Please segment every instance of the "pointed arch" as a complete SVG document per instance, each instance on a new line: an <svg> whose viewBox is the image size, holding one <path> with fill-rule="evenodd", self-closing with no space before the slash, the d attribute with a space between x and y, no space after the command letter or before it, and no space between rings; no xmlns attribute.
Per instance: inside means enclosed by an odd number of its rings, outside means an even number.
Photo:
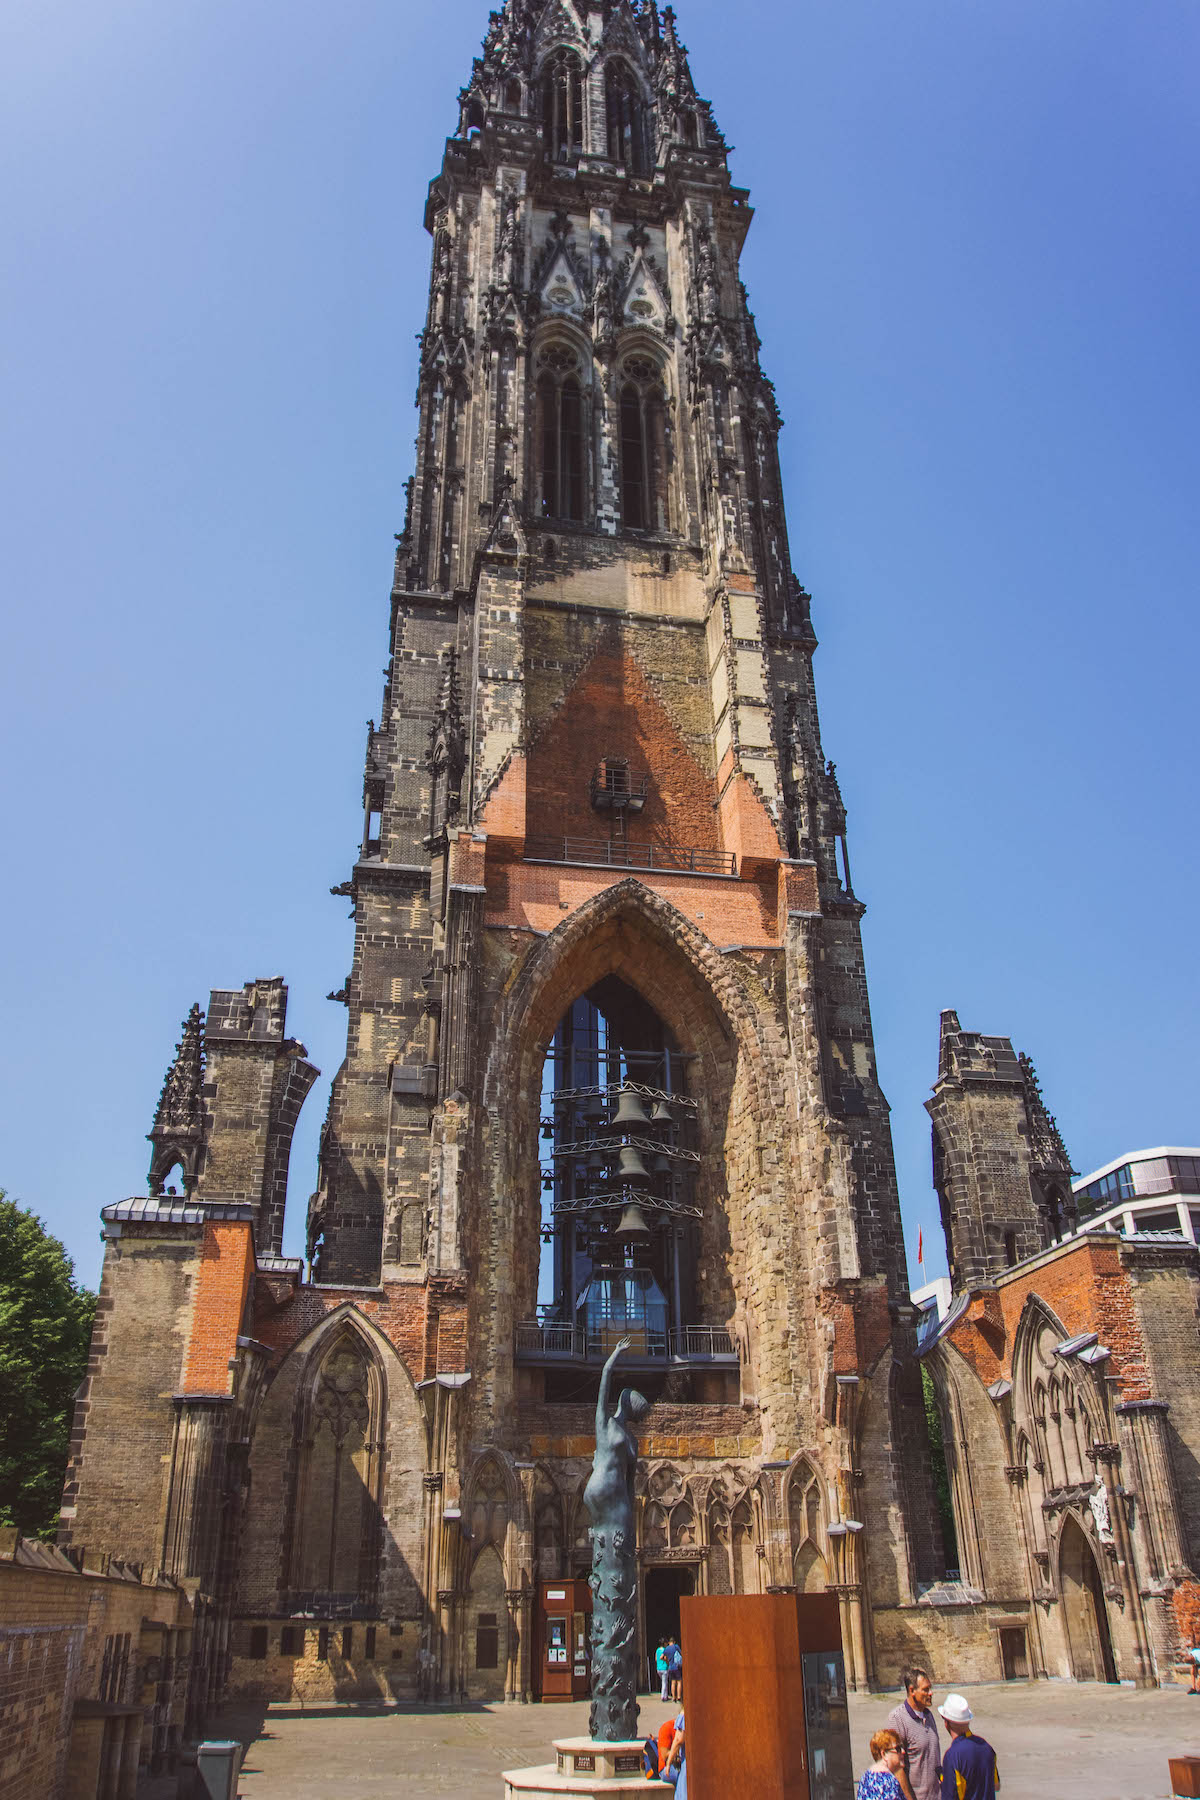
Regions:
<svg viewBox="0 0 1200 1800"><path fill-rule="evenodd" d="M548 520L582 522L587 518L590 475L588 448L591 436L591 401L592 367L590 345L564 321L555 321L546 331L539 333L534 350L535 419L531 442L534 462L532 486L540 516Z"/></svg>
<svg viewBox="0 0 1200 1800"><path fill-rule="evenodd" d="M523 1491L507 1456L496 1447L488 1447L473 1459L464 1478L461 1491L460 1508L463 1520L474 1533L476 1512L486 1529L484 1541L495 1541L504 1555L505 1531L510 1523L518 1530L527 1528L527 1511Z"/></svg>
<svg viewBox="0 0 1200 1800"><path fill-rule="evenodd" d="M640 82L630 64L622 56L609 56L604 72L607 158L624 169L627 174L642 177L651 173L653 152L650 136L650 111Z"/></svg>
<svg viewBox="0 0 1200 1800"><path fill-rule="evenodd" d="M543 1464L538 1464L535 1472L531 1504L532 1510L534 1566L539 1579L561 1579L565 1573L567 1526L565 1499L552 1472Z"/></svg>
<svg viewBox="0 0 1200 1800"><path fill-rule="evenodd" d="M245 1515L238 1581L238 1604L261 1614L306 1608L296 1577L302 1569L304 1533L311 1522L305 1500L312 1464L308 1449L309 1403L323 1360L341 1341L359 1349L367 1361L371 1422L362 1519L364 1555L360 1570L365 1589L356 1596L360 1603L374 1605L382 1592L400 1613L419 1606L425 1421L412 1377L391 1341L356 1305L346 1300L314 1323L291 1344L262 1388L252 1415L247 1471L256 1502Z"/></svg>
<svg viewBox="0 0 1200 1800"><path fill-rule="evenodd" d="M786 1480L786 1500L792 1579L798 1592L806 1593L824 1592L828 1582L827 1548L827 1506L823 1481L816 1467L807 1457L799 1456L794 1459Z"/></svg>
<svg viewBox="0 0 1200 1800"><path fill-rule="evenodd" d="M567 1002L614 975L652 1008L677 1043L684 1063L686 1092L697 1100L696 1137L708 1150L697 1170L694 1200L700 1212L700 1252L719 1273L705 1285L706 1322L726 1328L738 1306L733 1276L739 1260L734 1253L759 1187L775 1179L764 1172L764 1134L779 1127L779 1101L769 1088L774 1049L761 1036L762 1011L754 1006L738 971L669 901L632 877L596 895L530 952L503 1000L484 1073L484 1102L490 1116L505 1119L502 1147L511 1215L500 1208L491 1220L493 1251L511 1270L518 1319L534 1316L537 1260L532 1254L541 1228L540 1109L543 1063ZM526 1103L514 1110L512 1095L525 1095Z"/></svg>
<svg viewBox="0 0 1200 1800"><path fill-rule="evenodd" d="M553 162L570 162L584 149L584 79L582 63L577 53L560 45L546 57L539 73L539 91L541 103L543 140L546 155Z"/></svg>
<svg viewBox="0 0 1200 1800"><path fill-rule="evenodd" d="M740 1594L751 1594L759 1591L758 1568L759 1559L756 1554L754 1510L749 1497L744 1495L734 1506L730 1515L730 1546L732 1590Z"/></svg>
<svg viewBox="0 0 1200 1800"><path fill-rule="evenodd" d="M297 1397L296 1440L300 1447L295 1484L294 1525L287 1585L291 1591L339 1607L373 1601L377 1587L381 1541L380 1487L386 1394L381 1358L352 1308L344 1310L312 1344Z"/></svg>
<svg viewBox="0 0 1200 1800"><path fill-rule="evenodd" d="M732 1523L729 1508L720 1499L710 1499L708 1514L708 1549L707 1556L708 1584L707 1591L711 1594L729 1594L734 1592L732 1545Z"/></svg>
<svg viewBox="0 0 1200 1800"><path fill-rule="evenodd" d="M1073 1508L1063 1518L1059 1540L1058 1574L1073 1677L1077 1680L1116 1682L1117 1676L1110 1626L1100 1570L1089 1533Z"/></svg>

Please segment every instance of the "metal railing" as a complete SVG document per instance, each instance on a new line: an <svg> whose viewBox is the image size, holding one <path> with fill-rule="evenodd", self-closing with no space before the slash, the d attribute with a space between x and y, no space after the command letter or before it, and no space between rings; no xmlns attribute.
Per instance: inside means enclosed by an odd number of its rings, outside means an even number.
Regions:
<svg viewBox="0 0 1200 1800"><path fill-rule="evenodd" d="M736 876L736 857L731 853L657 844L563 837L527 840L524 860L646 869L659 869L700 874Z"/></svg>
<svg viewBox="0 0 1200 1800"><path fill-rule="evenodd" d="M516 1358L600 1363L606 1359L622 1333L613 1325L594 1330L564 1322L537 1320L520 1322L516 1328ZM666 1331L639 1330L630 1334L634 1339L627 1353L628 1361L737 1362L737 1349L728 1330L704 1325L692 1325Z"/></svg>

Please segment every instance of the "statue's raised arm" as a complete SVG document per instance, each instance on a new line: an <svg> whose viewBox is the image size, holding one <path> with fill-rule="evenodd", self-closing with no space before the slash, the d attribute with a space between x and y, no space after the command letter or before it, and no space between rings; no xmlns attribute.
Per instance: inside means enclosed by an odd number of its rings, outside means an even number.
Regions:
<svg viewBox="0 0 1200 1800"><path fill-rule="evenodd" d="M609 1397L612 1371L621 1354L630 1347L632 1340L627 1335L619 1340L604 1365L600 1380L596 1414L596 1426L597 1446L599 1446L604 1426L609 1416Z"/></svg>

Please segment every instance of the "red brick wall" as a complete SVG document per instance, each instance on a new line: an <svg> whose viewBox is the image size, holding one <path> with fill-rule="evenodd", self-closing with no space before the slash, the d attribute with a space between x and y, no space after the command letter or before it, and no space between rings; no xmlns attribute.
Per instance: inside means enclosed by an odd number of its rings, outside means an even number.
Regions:
<svg viewBox="0 0 1200 1800"><path fill-rule="evenodd" d="M649 791L643 812L629 817L629 839L713 850L721 849L713 780L698 763L640 669L629 655L604 648L592 657L530 751L528 756L527 837L608 838L608 815L596 812L589 801L589 780L603 758L625 756L633 772L649 775Z"/></svg>
<svg viewBox="0 0 1200 1800"><path fill-rule="evenodd" d="M510 863L488 856L486 923L495 926L551 932L566 916L628 875L667 900L719 947L735 943L750 948L778 948L780 941L777 888L774 871L762 882L651 871L613 871L575 866Z"/></svg>
<svg viewBox="0 0 1200 1800"><path fill-rule="evenodd" d="M1119 1241L1092 1234L1066 1247L1054 1258L999 1284L997 1294L975 1303L949 1336L986 1386L999 1379L1011 1379L1014 1336L1029 1295L1039 1296L1061 1321L1068 1336L1096 1330L1102 1343L1112 1351L1111 1372L1121 1383L1120 1399L1128 1400L1151 1397L1145 1347L1130 1278L1121 1265Z"/></svg>
<svg viewBox="0 0 1200 1800"><path fill-rule="evenodd" d="M390 1340L415 1384L438 1373L458 1373L466 1370L467 1316L465 1293L443 1291L443 1285L432 1282L389 1283L378 1297L355 1289L344 1290L299 1286L283 1306L278 1303L278 1292L260 1278L256 1283L252 1327L254 1337L272 1350L275 1367L299 1339L348 1300Z"/></svg>
<svg viewBox="0 0 1200 1800"><path fill-rule="evenodd" d="M210 1220L205 1225L202 1253L196 1280L193 1316L183 1377L184 1392L227 1394L230 1390L230 1360L235 1356L254 1262L251 1227L248 1223Z"/></svg>

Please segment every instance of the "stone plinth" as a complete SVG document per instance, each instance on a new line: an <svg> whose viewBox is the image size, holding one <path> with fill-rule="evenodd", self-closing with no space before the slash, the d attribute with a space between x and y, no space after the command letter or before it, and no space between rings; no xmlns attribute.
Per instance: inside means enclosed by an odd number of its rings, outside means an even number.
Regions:
<svg viewBox="0 0 1200 1800"><path fill-rule="evenodd" d="M606 1800L633 1800L637 1795L645 1796L647 1786L641 1763L643 1740L637 1739L606 1743L584 1738L554 1740L555 1763L504 1772L505 1800L561 1800L561 1796L604 1796Z"/></svg>

